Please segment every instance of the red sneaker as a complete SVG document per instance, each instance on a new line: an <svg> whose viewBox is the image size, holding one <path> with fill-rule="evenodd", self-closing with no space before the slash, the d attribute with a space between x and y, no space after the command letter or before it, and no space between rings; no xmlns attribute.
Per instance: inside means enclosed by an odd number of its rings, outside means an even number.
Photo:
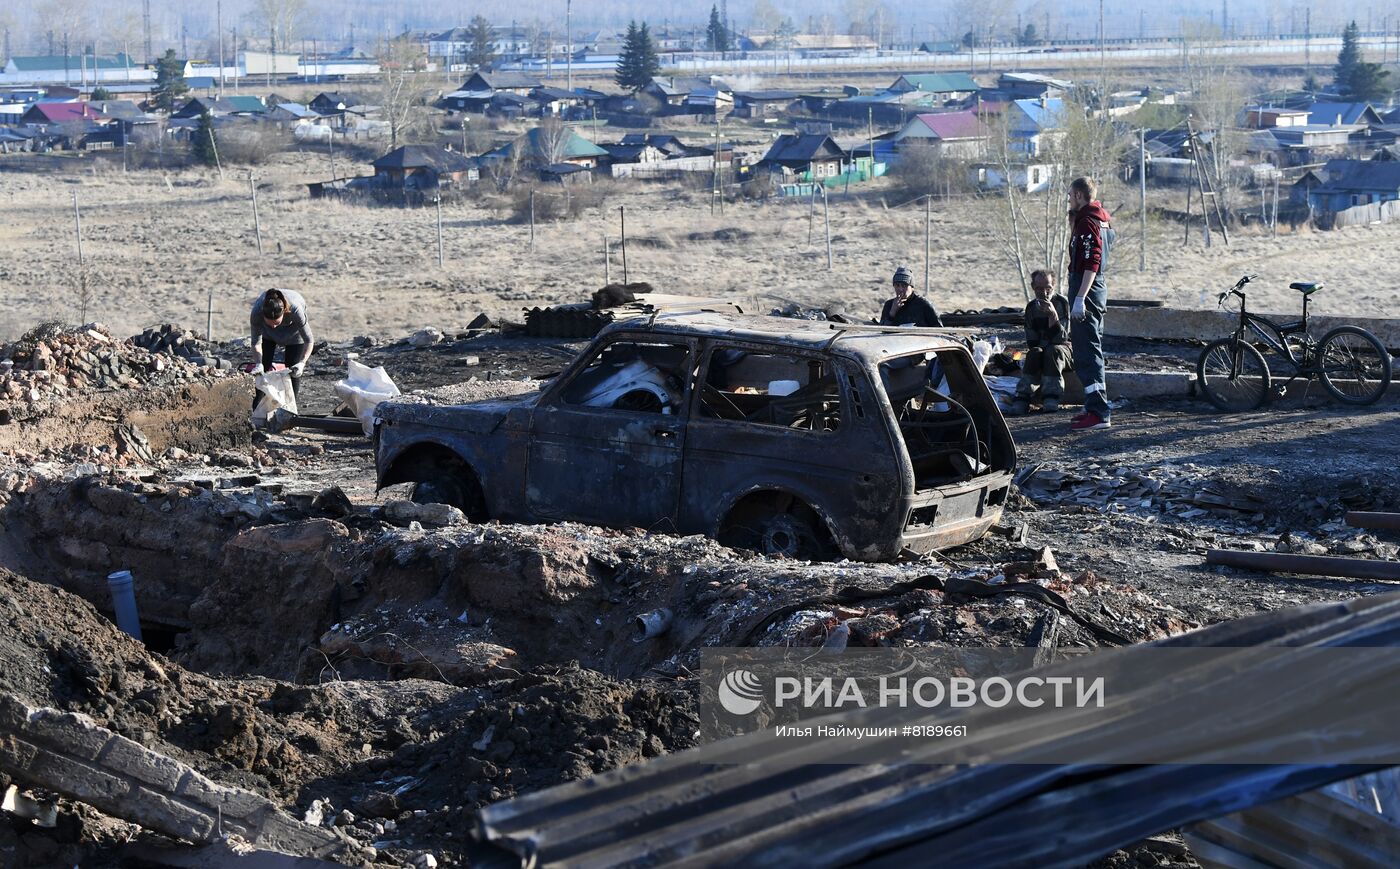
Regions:
<svg viewBox="0 0 1400 869"><path fill-rule="evenodd" d="M1110 420L1103 418L1092 412L1086 412L1084 415L1072 421L1071 431L1087 431L1110 428L1111 424Z"/></svg>

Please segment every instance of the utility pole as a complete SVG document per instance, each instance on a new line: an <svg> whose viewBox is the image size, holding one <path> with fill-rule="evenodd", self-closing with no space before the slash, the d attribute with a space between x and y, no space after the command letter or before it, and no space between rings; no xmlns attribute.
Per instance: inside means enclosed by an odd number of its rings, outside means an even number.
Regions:
<svg viewBox="0 0 1400 869"><path fill-rule="evenodd" d="M257 205L256 187L254 175L250 171L249 178L252 208L253 213L256 243L259 255L263 255L263 249Z"/></svg>
<svg viewBox="0 0 1400 869"><path fill-rule="evenodd" d="M1140 146L1139 159L1140 227L1140 243L1139 272L1145 271L1146 263L1147 228L1145 165L1145 128L1139 130Z"/></svg>
<svg viewBox="0 0 1400 869"><path fill-rule="evenodd" d="M571 10L572 0L566 0L566 44L565 48L566 54L567 84L567 89L572 92L574 88L572 74L572 57L573 53L571 23Z"/></svg>
<svg viewBox="0 0 1400 869"><path fill-rule="evenodd" d="M442 202L440 190L440 180L438 190L434 198L436 209L436 220L438 263L440 268L444 267L445 261L443 235L442 210ZM533 190L531 196L532 216L532 246L533 244Z"/></svg>
<svg viewBox="0 0 1400 869"><path fill-rule="evenodd" d="M225 88L225 73L224 69L225 63L223 47L224 48L221 10L222 4L222 0L216 0L216 30L218 34L219 85L218 95L221 100L224 96Z"/></svg>
<svg viewBox="0 0 1400 869"><path fill-rule="evenodd" d="M875 157L873 139L873 107L868 107L868 136L870 159L870 179L874 179L875 165Z"/></svg>
<svg viewBox="0 0 1400 869"><path fill-rule="evenodd" d="M1106 117L1108 105L1106 73L1106 56L1104 18L1104 0L1099 0L1098 9L1099 42L1100 64L1100 95L1101 111Z"/></svg>
<svg viewBox="0 0 1400 869"><path fill-rule="evenodd" d="M826 186L821 186L823 201L827 267L828 272L832 270L832 259L831 240L829 216L829 204Z"/></svg>
<svg viewBox="0 0 1400 869"><path fill-rule="evenodd" d="M145 59L148 64L154 61L152 44L151 27L151 19L150 0L143 0L143 17L144 39Z"/></svg>
<svg viewBox="0 0 1400 869"><path fill-rule="evenodd" d="M931 207L932 193L925 195L925 222L924 255L924 281L923 286L925 294L929 292L931 269Z"/></svg>
<svg viewBox="0 0 1400 869"><path fill-rule="evenodd" d="M75 227L78 257L80 268L84 265L84 258L82 242L81 223L78 195L76 189L73 193L73 201L75 221Z"/></svg>
<svg viewBox="0 0 1400 869"><path fill-rule="evenodd" d="M624 271L623 276L623 281L624 285L628 284L629 280L626 249L625 217L625 206L619 206L621 238L622 262Z"/></svg>
<svg viewBox="0 0 1400 869"><path fill-rule="evenodd" d="M1305 66L1307 73L1311 72L1310 46L1311 32L1310 22L1311 14L1311 8L1310 6L1305 9Z"/></svg>

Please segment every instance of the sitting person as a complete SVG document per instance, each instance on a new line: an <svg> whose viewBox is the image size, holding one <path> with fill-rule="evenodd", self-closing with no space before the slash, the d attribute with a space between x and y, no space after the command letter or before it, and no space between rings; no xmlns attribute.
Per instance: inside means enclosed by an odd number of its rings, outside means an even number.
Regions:
<svg viewBox="0 0 1400 869"><path fill-rule="evenodd" d="M1022 365L1022 373L1010 411L1011 416L1027 414L1038 385L1042 410L1049 412L1057 411L1064 386L1063 371L1073 363L1070 346L1068 309L1065 298L1055 293L1053 276L1043 270L1035 270L1030 277L1036 298L1028 303L1025 312L1026 355Z"/></svg>
<svg viewBox="0 0 1400 869"><path fill-rule="evenodd" d="M892 281L895 295L883 305L879 321L879 325L892 326L943 327L943 322L929 300L912 291L912 273L908 268L901 266L895 271Z"/></svg>

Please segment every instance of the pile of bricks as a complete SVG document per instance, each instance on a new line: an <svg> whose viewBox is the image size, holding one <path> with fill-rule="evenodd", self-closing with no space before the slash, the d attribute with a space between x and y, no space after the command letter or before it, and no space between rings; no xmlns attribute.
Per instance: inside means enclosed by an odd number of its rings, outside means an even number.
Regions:
<svg viewBox="0 0 1400 869"><path fill-rule="evenodd" d="M61 398L73 391L131 389L153 384L166 384L195 379L212 371L215 367L199 365L182 357L151 351L128 342L115 340L105 326L96 323L70 329L49 323L34 330L0 352L0 403L39 402L46 399Z"/></svg>

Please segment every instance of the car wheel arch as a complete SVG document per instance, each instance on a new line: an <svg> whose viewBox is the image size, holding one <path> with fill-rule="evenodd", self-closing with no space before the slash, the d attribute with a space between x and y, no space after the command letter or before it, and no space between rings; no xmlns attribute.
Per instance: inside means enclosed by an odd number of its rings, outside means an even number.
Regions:
<svg viewBox="0 0 1400 869"><path fill-rule="evenodd" d="M403 448L388 461L386 469L377 482L377 490L393 484L423 481L422 471L427 468L440 469L447 468L456 473L465 475L477 487L487 511L491 513L491 501L483 477L472 462L458 450L438 441L426 440L416 442Z"/></svg>
<svg viewBox="0 0 1400 869"><path fill-rule="evenodd" d="M750 486L739 492L732 493L723 500L724 507L718 513L718 518L709 530L709 535L717 539L727 531L729 521L738 509L747 502L763 499L791 499L792 505L799 505L811 511L820 521L828 541L843 557L849 557L856 548L841 531L829 510L816 498L793 487L777 484L759 484Z"/></svg>

